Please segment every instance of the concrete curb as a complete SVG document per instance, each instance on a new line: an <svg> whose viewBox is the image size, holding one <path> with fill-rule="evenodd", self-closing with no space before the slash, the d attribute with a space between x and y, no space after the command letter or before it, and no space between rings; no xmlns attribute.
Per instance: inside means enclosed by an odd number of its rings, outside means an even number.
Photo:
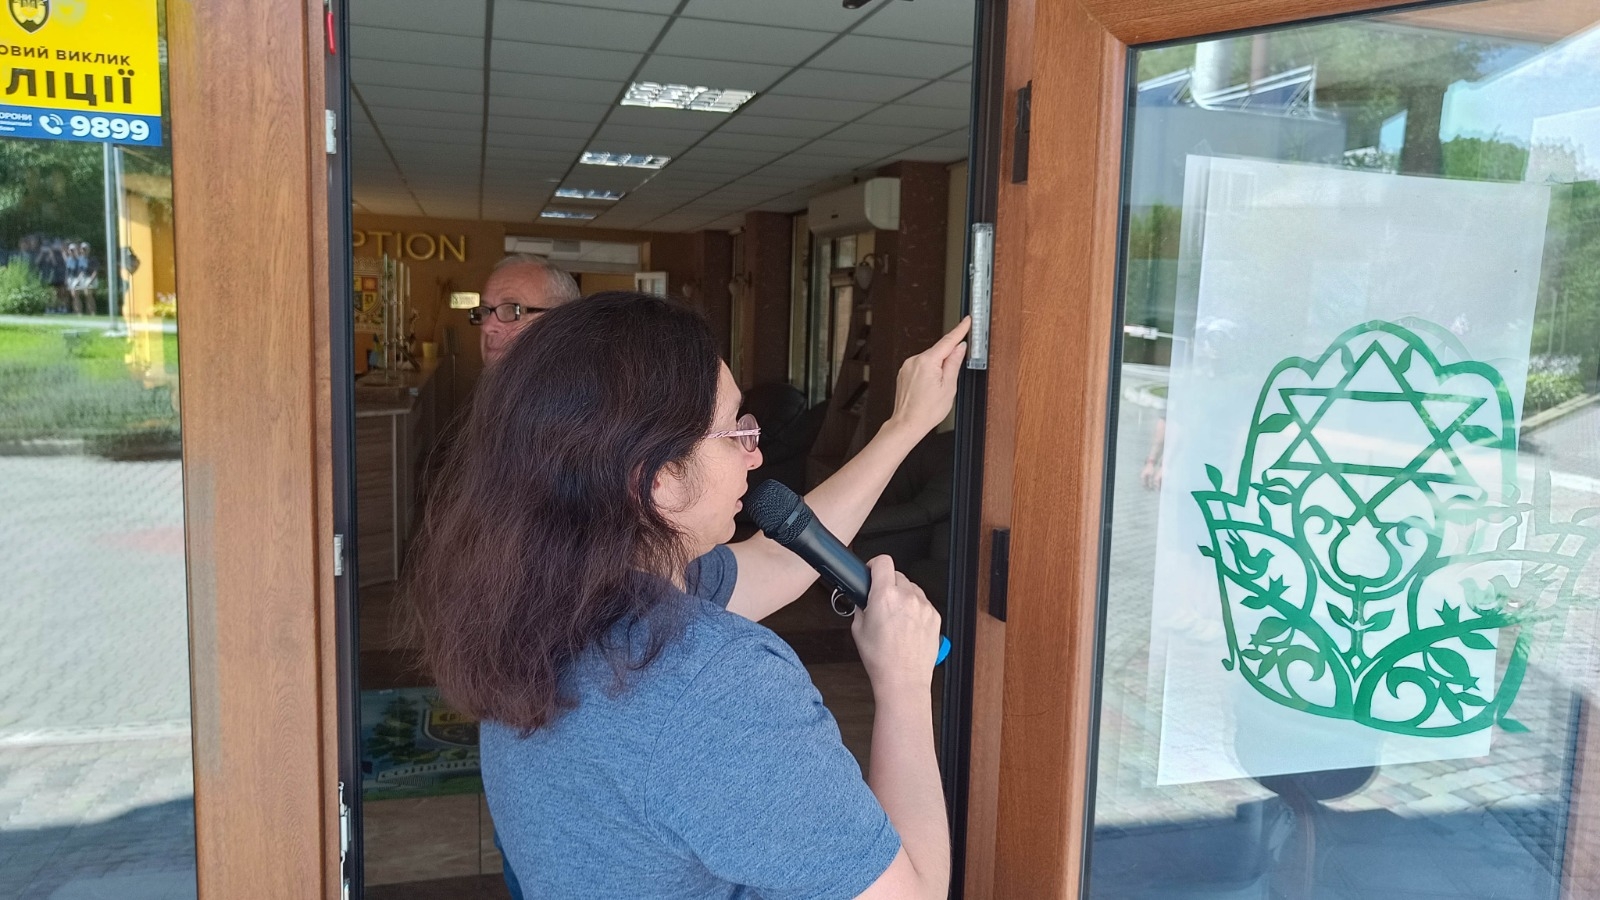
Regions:
<svg viewBox="0 0 1600 900"><path fill-rule="evenodd" d="M1520 432L1521 436L1526 436L1543 427L1561 419L1600 400L1600 393L1584 395L1524 418Z"/></svg>
<svg viewBox="0 0 1600 900"><path fill-rule="evenodd" d="M26 457L86 455L89 451L88 441L80 438L70 439L36 439L0 440L0 456Z"/></svg>

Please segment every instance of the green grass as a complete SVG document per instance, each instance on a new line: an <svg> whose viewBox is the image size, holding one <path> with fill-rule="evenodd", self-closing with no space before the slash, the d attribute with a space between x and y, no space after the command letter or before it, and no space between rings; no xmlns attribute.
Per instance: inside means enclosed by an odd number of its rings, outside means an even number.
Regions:
<svg viewBox="0 0 1600 900"><path fill-rule="evenodd" d="M100 335L98 325L80 330L0 325L0 441L43 439L86 439L99 451L114 453L140 453L142 448L170 447L178 440L178 419L168 387L146 388L124 362L128 340ZM176 335L165 335L168 371L176 371Z"/></svg>

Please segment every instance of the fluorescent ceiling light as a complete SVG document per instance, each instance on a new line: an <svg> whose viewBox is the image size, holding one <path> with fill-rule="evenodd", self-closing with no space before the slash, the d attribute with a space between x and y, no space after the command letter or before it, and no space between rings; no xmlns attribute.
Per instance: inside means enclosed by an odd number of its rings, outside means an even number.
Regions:
<svg viewBox="0 0 1600 900"><path fill-rule="evenodd" d="M564 188L560 188L555 191L555 196L566 199L572 199L606 201L616 201L621 199L625 192L613 190Z"/></svg>
<svg viewBox="0 0 1600 900"><path fill-rule="evenodd" d="M581 163L590 165L613 166L653 169L661 169L670 162L671 157L646 154L617 153L598 151L585 151L580 158Z"/></svg>
<svg viewBox="0 0 1600 900"><path fill-rule="evenodd" d="M621 105L727 113L732 113L755 95L753 91L730 89L719 89L678 84L663 84L651 82L633 82L621 101Z"/></svg>
<svg viewBox="0 0 1600 900"><path fill-rule="evenodd" d="M596 217L596 213L590 212L571 210L547 209L540 213L541 218L554 219L579 220L589 220Z"/></svg>

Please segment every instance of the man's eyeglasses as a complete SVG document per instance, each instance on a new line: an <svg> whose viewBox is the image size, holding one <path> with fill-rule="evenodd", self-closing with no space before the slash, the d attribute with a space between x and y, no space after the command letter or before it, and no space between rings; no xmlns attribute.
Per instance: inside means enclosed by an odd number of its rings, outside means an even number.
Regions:
<svg viewBox="0 0 1600 900"><path fill-rule="evenodd" d="M524 314L535 315L548 311L548 307L523 306L517 303L503 303L496 306L488 306L482 305L472 308L469 312L469 320L472 325L481 325L486 319L486 313L492 313L497 320L506 323L518 321Z"/></svg>
<svg viewBox="0 0 1600 900"><path fill-rule="evenodd" d="M737 419L736 430L712 432L705 436L709 438L735 438L746 452L752 452L758 449L761 430L754 416L747 413Z"/></svg>

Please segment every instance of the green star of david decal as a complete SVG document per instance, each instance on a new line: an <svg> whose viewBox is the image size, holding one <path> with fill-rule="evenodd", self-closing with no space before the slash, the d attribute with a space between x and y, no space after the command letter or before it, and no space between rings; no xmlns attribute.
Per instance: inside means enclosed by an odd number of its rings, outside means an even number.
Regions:
<svg viewBox="0 0 1600 900"><path fill-rule="evenodd" d="M1535 633L1551 634L1559 623L1555 613L1570 603L1574 578L1594 548L1600 511L1586 510L1559 524L1548 515L1548 497L1519 497L1514 404L1500 371L1469 357L1459 343L1435 325L1373 321L1348 329L1315 360L1292 357L1276 365L1261 388L1233 490L1226 490L1218 467L1205 466L1214 490L1194 492L1212 541L1198 550L1215 565L1229 652L1222 664L1272 701L1306 713L1351 720L1382 731L1421 736L1453 736L1499 724L1514 731L1522 727L1507 715L1520 686Z"/></svg>

